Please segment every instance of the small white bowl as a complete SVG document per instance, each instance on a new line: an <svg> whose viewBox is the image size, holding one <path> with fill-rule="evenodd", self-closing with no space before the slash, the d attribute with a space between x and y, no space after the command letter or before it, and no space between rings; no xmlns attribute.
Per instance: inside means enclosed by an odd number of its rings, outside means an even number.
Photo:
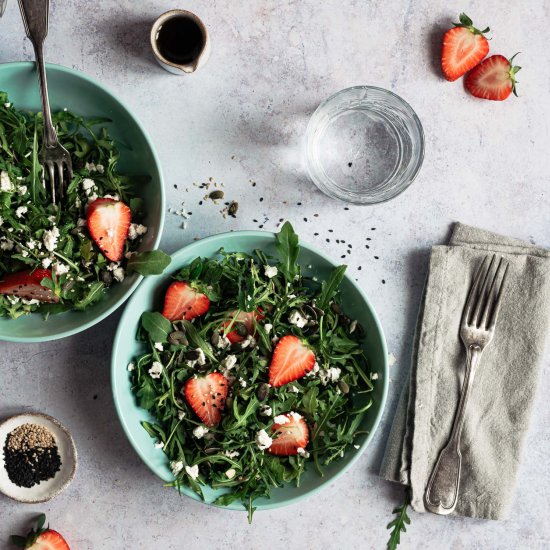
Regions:
<svg viewBox="0 0 550 550"><path fill-rule="evenodd" d="M77 463L77 451L71 435L67 429L53 417L39 413L29 413L9 417L0 424L0 492L12 499L25 503L38 503L48 501L62 492L70 483L75 475ZM25 423L36 424L46 427L54 436L58 449L61 461L61 468L53 478L39 483L29 488L19 487L10 481L5 467L4 448L7 435L17 427Z"/></svg>

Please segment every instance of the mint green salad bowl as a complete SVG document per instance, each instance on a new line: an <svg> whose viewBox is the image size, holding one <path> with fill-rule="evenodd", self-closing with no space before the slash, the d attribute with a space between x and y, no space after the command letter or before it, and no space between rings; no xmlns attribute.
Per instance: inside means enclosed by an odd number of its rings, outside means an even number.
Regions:
<svg viewBox="0 0 550 550"><path fill-rule="evenodd" d="M164 220L165 202L162 173L159 160L152 143L145 129L125 105L101 84L83 73L62 66L47 64L49 96L52 111L66 109L84 117L105 117L111 120L105 126L118 145L120 156L118 167L122 174L148 176L150 181L135 191L143 198L147 209L143 223L149 228L142 241L140 250L155 249L160 239ZM15 320L0 317L0 340L20 342L40 342L57 339L78 333L96 324L117 309L132 293L143 278L135 273L127 276L124 282L112 286L98 303L81 312L73 311L51 316L47 320L39 313L23 316ZM39 111L41 107L37 77L34 63L26 62L0 64L0 90L8 93L10 100L17 109Z"/></svg>
<svg viewBox="0 0 550 550"><path fill-rule="evenodd" d="M216 258L221 247L230 252L236 251L251 253L256 249L260 249L269 256L278 257L275 246L276 238L273 233L258 231L236 231L212 236L189 245L172 255L172 262L164 274L146 278L130 299L121 318L114 341L111 365L111 376L114 401L119 418L129 441L146 465L164 482L174 481L166 455L154 446L155 442L141 426L143 420L154 422L154 418L146 411L138 406L131 390L130 377L127 366L135 357L143 352L143 344L136 340L136 333L142 312L150 310L161 310L165 291L171 281L171 275L192 261L196 256ZM374 401L360 428L365 434L358 438L359 448L350 451L340 460L325 468L324 477L320 477L311 464L303 476L299 488L292 484L273 490L271 498L258 499L253 503L257 510L272 509L297 502L312 495L336 480L358 460L372 439L381 418L386 400L389 379L386 344L382 328L375 311L365 294L350 276L346 276L341 285L343 305L347 315L359 321L364 327L366 334L364 346L371 370L379 375L371 395ZM302 273L307 276L317 276L320 280L327 278L333 268L339 264L307 244L300 243L300 253L298 261L302 268ZM211 504L224 490L203 487L206 503ZM200 497L189 488L182 487L180 492L200 502ZM234 502L225 508L236 510L246 510L240 502Z"/></svg>

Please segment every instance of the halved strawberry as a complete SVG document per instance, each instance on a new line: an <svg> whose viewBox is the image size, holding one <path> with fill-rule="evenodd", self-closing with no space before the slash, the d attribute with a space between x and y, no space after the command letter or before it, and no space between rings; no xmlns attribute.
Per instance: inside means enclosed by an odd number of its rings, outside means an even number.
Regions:
<svg viewBox="0 0 550 550"><path fill-rule="evenodd" d="M261 312L263 310L259 309L257 311L247 312L238 310L232 311L229 315L229 320L224 322L221 327L225 328L231 326L231 330L225 335L231 343L237 343L243 341L247 335L255 335L255 330L254 321L263 319L264 317Z"/></svg>
<svg viewBox="0 0 550 550"><path fill-rule="evenodd" d="M35 541L32 545L27 547L30 550L70 550L69 546L61 534L54 530L47 529L38 536Z"/></svg>
<svg viewBox="0 0 550 550"><path fill-rule="evenodd" d="M222 413L225 407L225 403L229 388L227 379L220 372L214 372L202 377L192 377L186 383L184 389L184 393L186 401L206 426L213 426L219 423L222 417Z"/></svg>
<svg viewBox="0 0 550 550"><path fill-rule="evenodd" d="M509 60L505 57L501 55L494 55L485 60L476 67L467 75L465 83L466 87L470 93L476 97L489 100L501 101L507 99L512 92L516 96L516 82L515 78L516 74L522 67L513 66L513 60L515 55Z"/></svg>
<svg viewBox="0 0 550 550"><path fill-rule="evenodd" d="M313 351L309 348L297 337L293 335L287 335L280 339L274 351L271 363L269 369L269 381L272 386L279 387L302 377L314 368L315 360L315 356Z"/></svg>
<svg viewBox="0 0 550 550"><path fill-rule="evenodd" d="M486 56L489 51L489 44L483 33L490 31L489 27L481 31L475 28L472 21L465 13L459 15L460 23L454 23L455 27L446 32L443 39L443 43L441 65L445 78L449 81L454 81L477 65Z"/></svg>
<svg viewBox="0 0 550 550"><path fill-rule="evenodd" d="M210 305L210 301L207 296L201 293L190 285L188 282L176 281L169 286L165 295L164 306L162 314L168 319L172 321L185 319L186 320L191 320L196 317L203 315L208 311Z"/></svg>
<svg viewBox="0 0 550 550"><path fill-rule="evenodd" d="M120 261L123 256L125 242L127 238L129 229L131 222L131 211L129 207L122 202L109 198L98 198L89 205L87 213L87 227L92 238L106 258L112 261Z"/></svg>
<svg viewBox="0 0 550 550"><path fill-rule="evenodd" d="M292 412L281 416L288 420L283 423L276 423L272 426L272 430L274 439L268 450L272 455L284 456L297 455L299 448L305 449L309 439L309 429L304 419L297 413Z"/></svg>
<svg viewBox="0 0 550 550"><path fill-rule="evenodd" d="M51 271L46 269L36 269L34 270L27 270L0 276L0 294L13 295L30 300L35 299L41 302L57 303L61 299L50 289L45 287L40 284L44 278L52 278Z"/></svg>

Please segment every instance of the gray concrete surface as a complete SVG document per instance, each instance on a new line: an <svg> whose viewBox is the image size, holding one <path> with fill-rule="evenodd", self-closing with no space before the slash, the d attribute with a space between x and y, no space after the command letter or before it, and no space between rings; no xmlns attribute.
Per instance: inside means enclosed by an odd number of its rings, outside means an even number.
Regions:
<svg viewBox="0 0 550 550"><path fill-rule="evenodd" d="M169 253L199 237L231 229L274 228L279 218L289 218L303 237L337 258L345 251L334 240L341 237L355 245L349 266L374 302L386 331L390 351L396 356L386 413L373 443L358 464L340 480L304 504L258 514L249 527L243 514L208 508L163 487L132 450L118 422L110 393L109 356L118 313L81 335L50 343L27 345L1 343L0 416L35 408L59 418L72 429L80 454L80 469L71 487L53 502L38 506L19 505L0 496L0 548L10 533L24 531L29 517L42 510L77 550L134 548L145 549L309 549L384 549L392 510L401 493L376 475L397 396L408 371L411 338L431 244L444 242L452 222L459 220L550 247L550 202L548 186L550 55L547 42L550 4L547 0L464 2L457 4L433 0L364 0L209 2L114 1L52 0L51 26L47 46L47 59L92 74L124 99L146 126L156 145L165 173L169 207L178 207L182 200L196 204L203 194L191 184L212 178L226 183L227 197L241 202L238 219L224 220L215 206L194 207L187 231L180 228L181 218L168 214L162 245ZM301 166L300 145L309 116L322 99L338 90L354 84L371 84L391 89L409 101L422 120L426 135L426 160L418 180L405 194L383 206L350 208L324 197L308 181ZM401 547L429 549L542 549L550 546L548 461L550 457L549 365L546 361L511 517L505 523L415 515ZM462 11L495 29L490 51L508 56L520 50L519 96L501 104L476 100L466 95L461 82L444 83L437 68L441 31ZM148 30L155 17L172 6L196 10L211 30L213 53L204 70L190 77L175 77L163 71L153 60L148 43ZM10 0L0 27L0 62L31 59L32 49L24 35L15 0ZM370 249L363 248L365 236L371 237Z"/></svg>

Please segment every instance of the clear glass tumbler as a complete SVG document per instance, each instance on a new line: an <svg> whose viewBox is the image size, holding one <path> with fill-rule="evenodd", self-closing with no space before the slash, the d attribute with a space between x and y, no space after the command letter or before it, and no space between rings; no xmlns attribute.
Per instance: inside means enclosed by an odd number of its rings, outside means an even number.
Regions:
<svg viewBox="0 0 550 550"><path fill-rule="evenodd" d="M336 93L321 104L311 117L306 133L305 154L309 175L318 188L331 197L358 204L374 204L390 200L405 190L413 181L421 167L424 155L424 138L423 129L419 119L409 104L392 92L372 86L356 86Z"/></svg>

